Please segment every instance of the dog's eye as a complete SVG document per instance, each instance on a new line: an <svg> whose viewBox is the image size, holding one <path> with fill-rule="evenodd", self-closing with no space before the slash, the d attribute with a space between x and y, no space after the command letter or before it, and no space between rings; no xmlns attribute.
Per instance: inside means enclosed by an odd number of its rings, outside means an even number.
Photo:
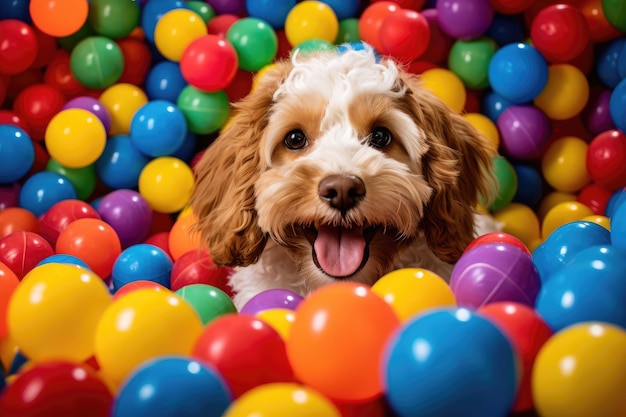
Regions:
<svg viewBox="0 0 626 417"><path fill-rule="evenodd" d="M298 129L296 129L287 133L284 139L284 143L287 148L293 150L300 150L306 147L308 143L305 133Z"/></svg>
<svg viewBox="0 0 626 417"><path fill-rule="evenodd" d="M380 126L374 128L371 133L368 142L372 146L378 148L383 148L389 146L392 140L392 135L390 131L385 127Z"/></svg>

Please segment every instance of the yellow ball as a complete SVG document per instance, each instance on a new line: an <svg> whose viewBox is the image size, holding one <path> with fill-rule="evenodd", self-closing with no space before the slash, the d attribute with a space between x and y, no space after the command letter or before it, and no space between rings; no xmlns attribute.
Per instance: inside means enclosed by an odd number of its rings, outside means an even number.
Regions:
<svg viewBox="0 0 626 417"><path fill-rule="evenodd" d="M108 110L111 120L111 125L109 131L109 135L129 134L130 130L130 125L133 117L138 109L148 102L148 98L143 90L137 86L127 83L118 83L104 90L98 99L104 107Z"/></svg>
<svg viewBox="0 0 626 417"><path fill-rule="evenodd" d="M463 110L465 105L467 95L464 84L456 74L449 70L441 68L433 68L425 71L421 74L421 78L423 87L431 91L454 111L460 114Z"/></svg>
<svg viewBox="0 0 626 417"><path fill-rule="evenodd" d="M489 140L490 140L496 149L499 147L500 142L500 138L498 129L496 125L486 116L480 113L467 113L462 116L472 125L472 126L482 134Z"/></svg>
<svg viewBox="0 0 626 417"><path fill-rule="evenodd" d="M179 62L186 48L191 42L200 37L208 34L208 30L206 25L202 18L196 13L188 9L177 8L166 12L158 21L155 27L154 36L154 41L157 49L163 56L171 61Z"/></svg>
<svg viewBox="0 0 626 417"><path fill-rule="evenodd" d="M587 322L568 327L551 337L539 351L533 368L532 379L532 389L535 407L541 417L553 417L626 416L626 332L622 327L600 322Z"/></svg>
<svg viewBox="0 0 626 417"><path fill-rule="evenodd" d="M251 93L255 91L257 88L262 78L267 72L272 70L277 67L277 63L272 63L262 67L259 71L258 70L254 76L251 88Z"/></svg>
<svg viewBox="0 0 626 417"><path fill-rule="evenodd" d="M107 287L99 276L87 269L75 265L52 263L36 266L23 279L13 294L8 307L8 324L10 338L19 348L22 353L32 361L38 362L55 359L81 362L90 358L94 352L94 339L96 327L102 316L111 303L112 298Z"/></svg>
<svg viewBox="0 0 626 417"><path fill-rule="evenodd" d="M163 355L191 355L194 345L203 329L201 319L190 304L171 291L148 289L138 289L115 300L104 312L95 329L95 355L102 373L108 381L117 386L139 365L145 361Z"/></svg>
<svg viewBox="0 0 626 417"><path fill-rule="evenodd" d="M177 158L167 156L156 158L149 162L143 169L140 174L139 179L138 189L141 194L155 211L163 213L173 213L182 210L188 203L194 191L194 175L190 167L183 161Z"/></svg>
<svg viewBox="0 0 626 417"><path fill-rule="evenodd" d="M420 268L403 268L387 273L372 286L371 291L385 300L393 309L401 321L406 321L428 309L438 307L456 307L456 300L447 282L437 274L428 270Z"/></svg>
<svg viewBox="0 0 626 417"><path fill-rule="evenodd" d="M537 213L540 221L542 221L549 210L558 204L564 202L577 201L577 198L575 194L567 192L553 191L546 194L541 201Z"/></svg>
<svg viewBox="0 0 626 417"><path fill-rule="evenodd" d="M541 161L542 174L547 183L551 185L554 189L567 192L575 192L581 189L591 181L586 166L586 157L588 146L587 142L579 138L571 136L567 136L556 140L550 143L545 151Z"/></svg>
<svg viewBox="0 0 626 417"><path fill-rule="evenodd" d="M253 388L234 401L225 412L223 417L337 417L341 417L341 413L329 399L311 388L294 383L269 383Z"/></svg>
<svg viewBox="0 0 626 417"><path fill-rule="evenodd" d="M532 246L533 241L537 239L541 236L539 219L533 210L529 207L523 204L515 202L512 202L500 210L493 213L494 220L502 223L502 231L511 234L519 239L528 247Z"/></svg>
<svg viewBox="0 0 626 417"><path fill-rule="evenodd" d="M610 227L610 218L606 216L601 215L597 215L593 215L587 216L581 219L581 220L585 221L589 221L597 224L602 226L609 231L611 230Z"/></svg>
<svg viewBox="0 0 626 417"><path fill-rule="evenodd" d="M550 234L559 227L565 224L580 220L586 217L594 214L592 210L582 203L575 201L570 201L557 204L548 212L543 220L541 228L541 236L544 240L547 239Z"/></svg>
<svg viewBox="0 0 626 417"><path fill-rule="evenodd" d="M46 147L51 157L64 167L71 168L82 168L92 164L98 159L104 150L107 137L106 129L98 117L91 112L83 109L66 109L58 113L50 120L45 133L45 141Z"/></svg>
<svg viewBox="0 0 626 417"><path fill-rule="evenodd" d="M295 47L305 41L313 39L324 40L333 43L338 35L339 27L338 19L331 7L326 3L319 1L312 1L306 0L297 4L291 9L286 18L284 28L285 35L289 43Z"/></svg>
<svg viewBox="0 0 626 417"><path fill-rule="evenodd" d="M553 64L549 66L549 72L547 84L539 95L534 100L535 106L542 110L551 120L564 120L569 119L579 114L583 109L588 101L590 90L588 81L585 75L575 66L568 64Z"/></svg>
<svg viewBox="0 0 626 417"><path fill-rule="evenodd" d="M278 308L274 308L272 309L264 310L257 313L256 316L263 321L268 324L279 333L283 340L287 340L290 333L291 328L296 316L294 311L288 309Z"/></svg>

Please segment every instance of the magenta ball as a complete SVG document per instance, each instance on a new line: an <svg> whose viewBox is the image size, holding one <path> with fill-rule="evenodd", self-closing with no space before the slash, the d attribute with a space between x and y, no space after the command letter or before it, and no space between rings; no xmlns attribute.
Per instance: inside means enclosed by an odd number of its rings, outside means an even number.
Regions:
<svg viewBox="0 0 626 417"><path fill-rule="evenodd" d="M111 226L117 233L120 239L122 246L126 247L143 242L148 236L151 231L153 212L150 206L141 194L133 190L125 189L119 189L111 192L103 197L97 207L97 211L101 218Z"/></svg>
<svg viewBox="0 0 626 417"><path fill-rule="evenodd" d="M497 119L497 125L501 135L501 143L503 148L507 155L513 158L526 160L538 158L549 139L551 134L550 121L543 111L531 105L511 105L504 110Z"/></svg>
<svg viewBox="0 0 626 417"><path fill-rule="evenodd" d="M10 207L18 206L19 202L19 197L21 188L20 184L16 182L11 185L4 185L0 186L0 211Z"/></svg>
<svg viewBox="0 0 626 417"><path fill-rule="evenodd" d="M207 3L213 8L217 15L228 14L236 15L241 17L247 14L246 4L246 0L207 0Z"/></svg>
<svg viewBox="0 0 626 417"><path fill-rule="evenodd" d="M609 107L611 94L611 90L606 90L599 93L595 99L591 99L588 105L588 111L586 121L586 126L590 133L597 135L606 131L615 129L615 125L609 111Z"/></svg>
<svg viewBox="0 0 626 417"><path fill-rule="evenodd" d="M532 257L517 247L506 243L490 243L477 246L463 254L453 269L450 281L450 287L457 301L458 307L478 308L491 303L501 301L517 302L533 308L541 283L538 272L533 262Z"/></svg>
<svg viewBox="0 0 626 417"><path fill-rule="evenodd" d="M98 118L103 124L107 132L109 131L111 124L111 117L109 112L105 106L97 99L89 96L81 96L70 100L63 106L62 110L71 109L83 109L91 112L98 117Z"/></svg>
<svg viewBox="0 0 626 417"><path fill-rule="evenodd" d="M436 5L438 16L439 25L444 32L450 36L457 39L468 40L477 38L484 34L489 27L493 19L494 11L489 0L439 0Z"/></svg>
<svg viewBox="0 0 626 417"><path fill-rule="evenodd" d="M260 312L263 311L276 308L295 310L296 308L303 299L303 297L296 293L285 289L270 289L260 293L251 298L242 308L240 312L241 314L255 315Z"/></svg>

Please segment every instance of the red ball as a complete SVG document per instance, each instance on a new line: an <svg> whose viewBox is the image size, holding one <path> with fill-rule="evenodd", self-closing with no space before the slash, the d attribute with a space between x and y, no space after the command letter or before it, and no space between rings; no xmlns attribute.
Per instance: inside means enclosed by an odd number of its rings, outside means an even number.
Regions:
<svg viewBox="0 0 626 417"><path fill-rule="evenodd" d="M384 49L380 40L380 30L384 20L389 14L397 12L400 8L395 2L389 1L380 1L371 4L365 8L359 20L358 25L359 35L363 41L373 46L377 51L382 52Z"/></svg>
<svg viewBox="0 0 626 417"><path fill-rule="evenodd" d="M255 73L239 69L238 69L233 79L230 83L225 89L225 91L231 103L237 102L249 94L252 88L254 74Z"/></svg>
<svg viewBox="0 0 626 417"><path fill-rule="evenodd" d="M183 78L192 86L202 91L211 92L222 90L233 80L238 68L238 60L237 53L233 46L224 37L217 35L209 34L200 37L192 41L184 51L180 61L180 67Z"/></svg>
<svg viewBox="0 0 626 417"><path fill-rule="evenodd" d="M18 231L0 239L0 261L10 268L20 280L38 264L39 262L55 253L51 245L40 235L36 233L27 231Z"/></svg>
<svg viewBox="0 0 626 417"><path fill-rule="evenodd" d="M39 233L40 229L39 222L36 216L28 210L20 207L10 207L0 211L0 239L12 233L20 231L27 231L37 233Z"/></svg>
<svg viewBox="0 0 626 417"><path fill-rule="evenodd" d="M30 68L22 72L11 76L6 95L8 103L14 101L16 98L23 90L32 85L44 83L44 79L43 74L40 68Z"/></svg>
<svg viewBox="0 0 626 417"><path fill-rule="evenodd" d="M38 47L36 34L31 26L17 19L6 19L0 21L0 74L6 74L11 75L21 73L30 67L36 59Z"/></svg>
<svg viewBox="0 0 626 417"><path fill-rule="evenodd" d="M516 14L520 13L524 11L533 4L535 0L491 0L490 2L494 10L499 13L506 14Z"/></svg>
<svg viewBox="0 0 626 417"><path fill-rule="evenodd" d="M2 75L4 76L0 76L0 106L3 104L6 97L7 90L9 82L9 80L8 76Z"/></svg>
<svg viewBox="0 0 626 417"><path fill-rule="evenodd" d="M50 121L62 108L66 101L66 99L62 92L57 88L47 84L35 84L26 88L17 96L13 105L13 110L23 118L30 127L31 138L35 140L43 140L44 138L46 129Z"/></svg>
<svg viewBox="0 0 626 417"><path fill-rule="evenodd" d="M382 22L379 33L379 38L382 48L382 53L390 55L405 63L409 63L422 55L426 50L430 41L430 31L428 22L424 16L416 11L407 9L401 9L393 13L389 13Z"/></svg>
<svg viewBox="0 0 626 417"><path fill-rule="evenodd" d="M55 245L59 235L70 223L76 220L84 218L89 218L100 219L100 215L91 205L81 200L75 200L69 199L60 201L52 206L43 214L39 217L41 235L53 245Z"/></svg>
<svg viewBox="0 0 626 417"><path fill-rule="evenodd" d="M45 33L38 29L39 28L34 27L33 29L37 40L38 48L36 57L34 61L31 65L32 68L39 68L46 67L55 57L58 46L56 38Z"/></svg>
<svg viewBox="0 0 626 417"><path fill-rule="evenodd" d="M598 185L610 192L616 191L626 185L626 134L617 129L613 129L599 134L590 142L586 156L586 164L589 175Z"/></svg>
<svg viewBox="0 0 626 417"><path fill-rule="evenodd" d="M123 55L124 69L117 83L127 83L139 86L143 84L152 64L152 53L144 41L134 38L129 37L116 41Z"/></svg>
<svg viewBox="0 0 626 417"><path fill-rule="evenodd" d="M10 110L0 109L0 124L10 124L16 126L20 128L30 135L28 126L21 116L14 112Z"/></svg>
<svg viewBox="0 0 626 417"><path fill-rule="evenodd" d="M216 368L226 381L235 399L247 391L263 384L279 382L296 382L286 352L285 343L279 333L268 324L252 316L229 313L213 320L207 325L197 340L192 353L193 357Z"/></svg>
<svg viewBox="0 0 626 417"><path fill-rule="evenodd" d="M169 250L169 232L164 231L162 232L158 232L150 235L143 243L147 244L151 244L158 247L168 254L171 257Z"/></svg>
<svg viewBox="0 0 626 417"><path fill-rule="evenodd" d="M511 234L503 232L491 232L482 235L476 238L468 245L464 251L466 253L473 248L480 245L491 243L505 243L516 247L520 249L527 254L531 256L531 252L521 240L515 236Z"/></svg>
<svg viewBox="0 0 626 417"><path fill-rule="evenodd" d="M228 30L238 19L239 21L239 16L231 14L221 14L214 17L208 22L207 26L207 30L209 34L213 34L225 37Z"/></svg>
<svg viewBox="0 0 626 417"><path fill-rule="evenodd" d="M592 42L605 42L617 38L623 34L617 29L607 20L602 6L603 0L581 0L578 7L586 20L590 31L590 38Z"/></svg>
<svg viewBox="0 0 626 417"><path fill-rule="evenodd" d="M579 56L585 49L590 41L590 33L589 28L585 19L581 12L576 7L566 4L558 4L543 8L535 17L532 22L530 29L530 36L533 44L549 62L567 62Z"/></svg>
<svg viewBox="0 0 626 417"><path fill-rule="evenodd" d="M612 194L601 186L595 183L590 183L582 188L578 193L577 197L577 201L588 207L597 215L604 215L606 206L611 198Z"/></svg>
<svg viewBox="0 0 626 417"><path fill-rule="evenodd" d="M495 302L479 308L478 313L493 322L508 338L521 359L521 379L516 401L512 407L515 412L528 410L534 407L531 386L532 369L537 355L543 345L553 334L552 330L533 308L516 303L510 302Z"/></svg>
<svg viewBox="0 0 626 417"><path fill-rule="evenodd" d="M152 289L158 291L169 291L168 288L156 282L148 280L135 280L127 283L120 287L113 295L113 300L117 300L124 295L137 290L142 289Z"/></svg>
<svg viewBox="0 0 626 417"><path fill-rule="evenodd" d="M205 284L213 286L220 289L230 296L232 296L232 290L228 282L228 278L232 271L231 268L215 266L209 254L206 250L191 250L180 256L174 263L171 273L171 290L175 291L185 286L193 284Z"/></svg>
<svg viewBox="0 0 626 417"><path fill-rule="evenodd" d="M70 54L66 51L61 49L57 51L53 60L46 68L44 74L44 79L45 83L60 90L68 99L83 95L89 90L75 78L71 70L70 63Z"/></svg>
<svg viewBox="0 0 626 417"><path fill-rule="evenodd" d="M425 51L421 56L419 60L436 64L442 64L447 63L449 53L455 41L455 39L442 30L438 21L438 13L436 8L425 9L421 14L426 18L429 26L430 36L430 41Z"/></svg>
<svg viewBox="0 0 626 417"><path fill-rule="evenodd" d="M87 365L56 361L35 364L18 374L14 381L6 387L0 399L0 415L7 417L48 417L53 416L76 417L108 417L113 404L113 396L106 384L99 376L96 371Z"/></svg>

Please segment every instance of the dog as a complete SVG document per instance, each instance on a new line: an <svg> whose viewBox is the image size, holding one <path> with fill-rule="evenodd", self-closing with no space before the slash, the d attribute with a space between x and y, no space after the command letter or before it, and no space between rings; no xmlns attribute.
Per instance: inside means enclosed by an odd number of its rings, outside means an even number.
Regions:
<svg viewBox="0 0 626 417"><path fill-rule="evenodd" d="M348 280L371 285L390 270L405 267L424 267L446 279L467 245L478 235L498 229L491 216L478 208L495 195L492 160L497 152L495 146L462 117L420 84L419 77L408 73L391 58L381 57L370 47L292 55L289 59L276 62L258 81L250 94L233 105L233 115L214 142L210 144L194 167L197 183L190 203L197 220L196 228L215 265L233 267L230 283L238 309L259 292L279 287L305 296L325 284Z"/></svg>

